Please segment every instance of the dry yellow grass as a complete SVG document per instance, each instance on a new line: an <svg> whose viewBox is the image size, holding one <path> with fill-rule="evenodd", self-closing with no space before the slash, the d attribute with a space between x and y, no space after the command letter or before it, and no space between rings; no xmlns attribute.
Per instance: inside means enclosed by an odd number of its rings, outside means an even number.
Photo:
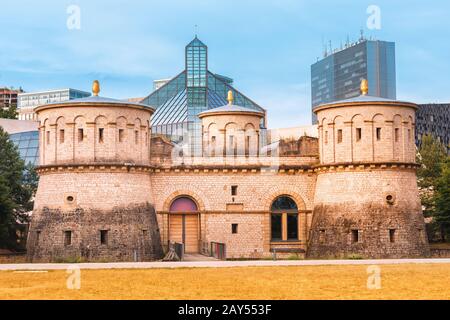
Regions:
<svg viewBox="0 0 450 320"><path fill-rule="evenodd" d="M377 290L367 290L367 266L316 266L282 267L213 268L159 269L135 270L81 270L81 290L70 290L66 288L67 273L63 271L50 271L46 273L20 273L8 271L0 272L0 299L450 299L450 264L422 265L381 265L382 288Z"/></svg>

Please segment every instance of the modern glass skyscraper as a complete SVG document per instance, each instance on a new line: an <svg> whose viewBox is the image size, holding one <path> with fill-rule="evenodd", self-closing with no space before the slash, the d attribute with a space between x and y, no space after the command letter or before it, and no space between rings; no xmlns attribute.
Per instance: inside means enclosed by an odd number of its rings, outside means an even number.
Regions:
<svg viewBox="0 0 450 320"><path fill-rule="evenodd" d="M396 78L395 55L395 42L390 42L369 40L362 38L356 43L351 45L347 45L344 49L336 51L329 55L326 54L324 58L311 66L311 95L312 109L321 104L355 97L360 95L360 83L362 79L367 79L369 86L369 95L372 96L392 99L396 99ZM317 119L314 113L312 113L313 124L317 123Z"/></svg>
<svg viewBox="0 0 450 320"><path fill-rule="evenodd" d="M228 104L226 98L229 90L233 90L235 104L257 110L266 112L263 108L232 87L233 80L227 77L215 74L208 70L208 47L196 37L185 48L185 70L146 97L142 102L156 108L156 112L152 118L152 130L153 134L165 135L177 143L183 143L187 145L188 152L192 155L200 156L202 151L201 140L201 122L197 115L201 112ZM260 127L261 142L265 143L266 137L265 119L262 119Z"/></svg>

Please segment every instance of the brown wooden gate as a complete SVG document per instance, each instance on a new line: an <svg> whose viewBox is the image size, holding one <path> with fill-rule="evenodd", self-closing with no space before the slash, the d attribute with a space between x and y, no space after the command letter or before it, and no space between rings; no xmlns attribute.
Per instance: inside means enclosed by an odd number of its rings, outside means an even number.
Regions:
<svg viewBox="0 0 450 320"><path fill-rule="evenodd" d="M169 241L172 242L184 243L185 253L199 253L199 231L198 222L199 224L198 214L170 214L169 221Z"/></svg>

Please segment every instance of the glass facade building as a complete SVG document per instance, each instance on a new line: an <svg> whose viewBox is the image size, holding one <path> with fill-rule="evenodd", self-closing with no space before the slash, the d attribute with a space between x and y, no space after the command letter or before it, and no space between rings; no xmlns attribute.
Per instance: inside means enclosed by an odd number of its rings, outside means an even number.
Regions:
<svg viewBox="0 0 450 320"><path fill-rule="evenodd" d="M228 104L226 99L229 89L234 92L234 104L265 112L263 108L232 87L233 79L213 73L208 70L208 47L196 37L185 47L185 70L160 87L143 100L142 103L155 107L156 111L152 118L152 133L156 135L164 135L173 141L187 146L186 150L190 155L201 156L202 151L201 140L202 129L200 120L197 115L201 112ZM261 140L264 144L266 135L265 119L262 119L260 127Z"/></svg>
<svg viewBox="0 0 450 320"><path fill-rule="evenodd" d="M423 135L431 135L440 141L446 148L448 154L450 154L450 103L442 103L440 104L423 104L419 105L419 108L416 113L416 126L415 135L416 145L420 147Z"/></svg>
<svg viewBox="0 0 450 320"><path fill-rule="evenodd" d="M386 98L396 100L396 94L395 42L391 42L362 39L355 44L347 46L345 49L333 52L311 66L311 97L312 109L321 104L355 97L360 95L360 83L362 79L368 79L369 89L368 95L372 96ZM317 124L317 119L314 113L312 113L313 124Z"/></svg>
<svg viewBox="0 0 450 320"><path fill-rule="evenodd" d="M20 156L25 162L26 164L30 163L34 165L39 165L39 131L30 131L28 132L23 132L12 134L10 135L10 139L18 148Z"/></svg>
<svg viewBox="0 0 450 320"><path fill-rule="evenodd" d="M34 112L34 108L38 106L50 103L62 102L64 101L88 97L91 96L91 93L75 89L67 88L68 89L53 90L37 92L22 93L18 95L18 106L19 120L37 120L37 116Z"/></svg>

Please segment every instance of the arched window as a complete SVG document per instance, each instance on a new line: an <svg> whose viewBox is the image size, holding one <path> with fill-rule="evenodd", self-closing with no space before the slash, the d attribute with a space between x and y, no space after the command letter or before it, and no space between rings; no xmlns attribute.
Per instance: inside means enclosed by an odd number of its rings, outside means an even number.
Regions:
<svg viewBox="0 0 450 320"><path fill-rule="evenodd" d="M284 196L280 196L272 203L271 210L271 235L272 241L277 241L298 240L298 208L296 203L290 197Z"/></svg>
<svg viewBox="0 0 450 320"><path fill-rule="evenodd" d="M196 203L190 198L188 197L179 197L173 201L170 207L170 212L197 212L198 210Z"/></svg>

